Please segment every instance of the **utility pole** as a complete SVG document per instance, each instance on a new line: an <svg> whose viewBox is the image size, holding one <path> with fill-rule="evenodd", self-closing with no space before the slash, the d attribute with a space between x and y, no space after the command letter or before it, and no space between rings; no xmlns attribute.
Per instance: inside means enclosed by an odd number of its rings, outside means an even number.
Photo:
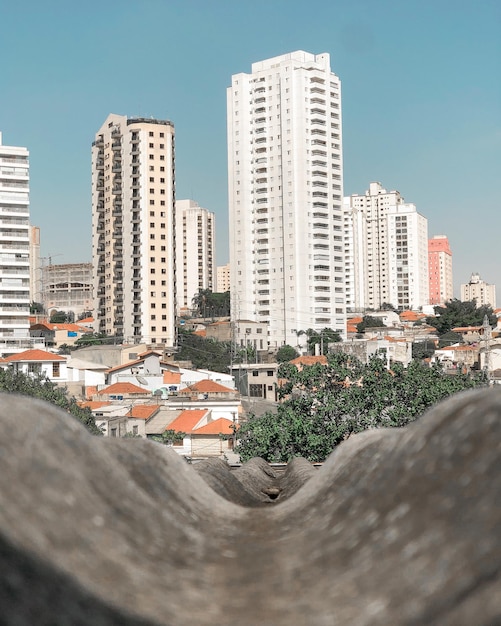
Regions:
<svg viewBox="0 0 501 626"><path fill-rule="evenodd" d="M487 314L484 317L482 326L483 330L483 336L485 344L485 348L484 355L485 353L484 366L488 382L490 385L491 379L491 354L490 345L491 333L491 329L489 321Z"/></svg>

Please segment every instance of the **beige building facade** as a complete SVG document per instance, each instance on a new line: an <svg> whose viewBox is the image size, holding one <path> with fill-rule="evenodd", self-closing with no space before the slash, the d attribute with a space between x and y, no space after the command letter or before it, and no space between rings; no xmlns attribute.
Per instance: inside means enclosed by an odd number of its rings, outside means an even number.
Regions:
<svg viewBox="0 0 501 626"><path fill-rule="evenodd" d="M92 148L92 249L93 257L96 331L133 343L155 343L171 346L175 345L176 289L175 258L174 126L170 121L142 118L132 118L110 114L97 133Z"/></svg>
<svg viewBox="0 0 501 626"><path fill-rule="evenodd" d="M72 264L49 265L42 268L42 302L48 315L55 310L75 313L75 320L81 314L87 311L92 311L94 307L93 292L93 274L92 263L76 263Z"/></svg>
<svg viewBox="0 0 501 626"><path fill-rule="evenodd" d="M496 307L496 292L495 285L488 284L482 279L478 273L472 273L469 283L461 285L461 302L475 300L477 307L485 305L491 306L494 310Z"/></svg>
<svg viewBox="0 0 501 626"><path fill-rule="evenodd" d="M228 263L222 266L217 266L217 293L224 293L230 290L230 264Z"/></svg>

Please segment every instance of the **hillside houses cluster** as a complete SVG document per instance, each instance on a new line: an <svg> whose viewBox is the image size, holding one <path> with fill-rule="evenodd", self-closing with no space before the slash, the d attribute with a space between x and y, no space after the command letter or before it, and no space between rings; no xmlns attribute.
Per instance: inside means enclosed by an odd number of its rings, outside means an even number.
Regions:
<svg viewBox="0 0 501 626"><path fill-rule="evenodd" d="M268 353L268 359L253 363L234 364L229 374L205 370L195 370L173 360L173 355L165 353L161 347L143 345L99 345L84 347L67 355L56 353L57 347L71 342L90 330L87 326L41 322L33 325L32 330L45 349L37 347L0 358L0 367L30 375L41 375L64 388L84 406L90 408L103 435L111 437L135 436L148 437L171 435L173 448L181 455L192 458L231 455L238 427L247 412L255 412L256 402L277 403L278 365ZM388 367L397 361L406 366L412 361L412 345L417 342L429 342L437 347L438 341L434 328L426 324L425 314L409 311L398 314L393 311L382 311L369 314L382 322L377 326L366 328L363 334L358 333L357 326L363 318L353 317L347 321L347 341L329 344L329 350L353 354L366 363L374 354L385 359ZM496 328L486 339L483 326L453 328L462 338L462 343L436 349L430 361L439 360L451 373L487 367L494 382L501 381L501 341ZM326 357L303 355L291 362L300 368L318 362L326 362ZM217 333L227 330L225 324L215 324ZM251 336L252 345L255 339L244 324L243 333ZM214 336L209 323L203 334Z"/></svg>

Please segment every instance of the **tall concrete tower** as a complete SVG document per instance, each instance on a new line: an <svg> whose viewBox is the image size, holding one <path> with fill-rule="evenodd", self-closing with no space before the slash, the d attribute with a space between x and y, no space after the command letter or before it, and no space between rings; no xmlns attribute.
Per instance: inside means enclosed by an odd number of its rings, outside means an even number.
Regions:
<svg viewBox="0 0 501 626"><path fill-rule="evenodd" d="M98 331L134 343L158 343L171 348L175 343L176 286L175 267L174 128L171 122L163 120L134 118L110 114L97 133L92 148L92 244L97 326Z"/></svg>
<svg viewBox="0 0 501 626"><path fill-rule="evenodd" d="M233 319L245 319L268 323L268 340L271 348L284 344L298 345L298 331L330 327L345 335L345 311L342 215L342 162L341 87L339 78L331 71L329 55L297 51L253 64L251 73L235 74L227 91L230 242L230 273Z"/></svg>

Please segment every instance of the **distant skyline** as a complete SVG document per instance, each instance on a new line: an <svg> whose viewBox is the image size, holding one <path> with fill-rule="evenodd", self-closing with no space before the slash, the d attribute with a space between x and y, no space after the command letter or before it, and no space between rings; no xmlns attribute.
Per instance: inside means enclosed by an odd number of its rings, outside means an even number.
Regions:
<svg viewBox="0 0 501 626"><path fill-rule="evenodd" d="M176 128L176 198L192 199L216 214L216 257L218 266L228 261L226 119L226 90L233 74L251 71L251 63L296 50L330 54L332 69L342 80L344 152L344 195L363 194L371 181L379 181L388 190L396 189L428 219L430 235L447 234L453 251L454 295L459 298L459 284L468 282L473 272L501 288L501 268L496 258L501 221L498 188L501 160L501 2L493 0L352 0L322 0L310 5L294 0L256 0L252 2L185 0L92 0L77 5L59 0L29 1L0 4L0 78L0 127L5 145L25 146L30 150L31 223L40 227L42 255L59 264L91 261L91 142L109 113L170 119Z"/></svg>

